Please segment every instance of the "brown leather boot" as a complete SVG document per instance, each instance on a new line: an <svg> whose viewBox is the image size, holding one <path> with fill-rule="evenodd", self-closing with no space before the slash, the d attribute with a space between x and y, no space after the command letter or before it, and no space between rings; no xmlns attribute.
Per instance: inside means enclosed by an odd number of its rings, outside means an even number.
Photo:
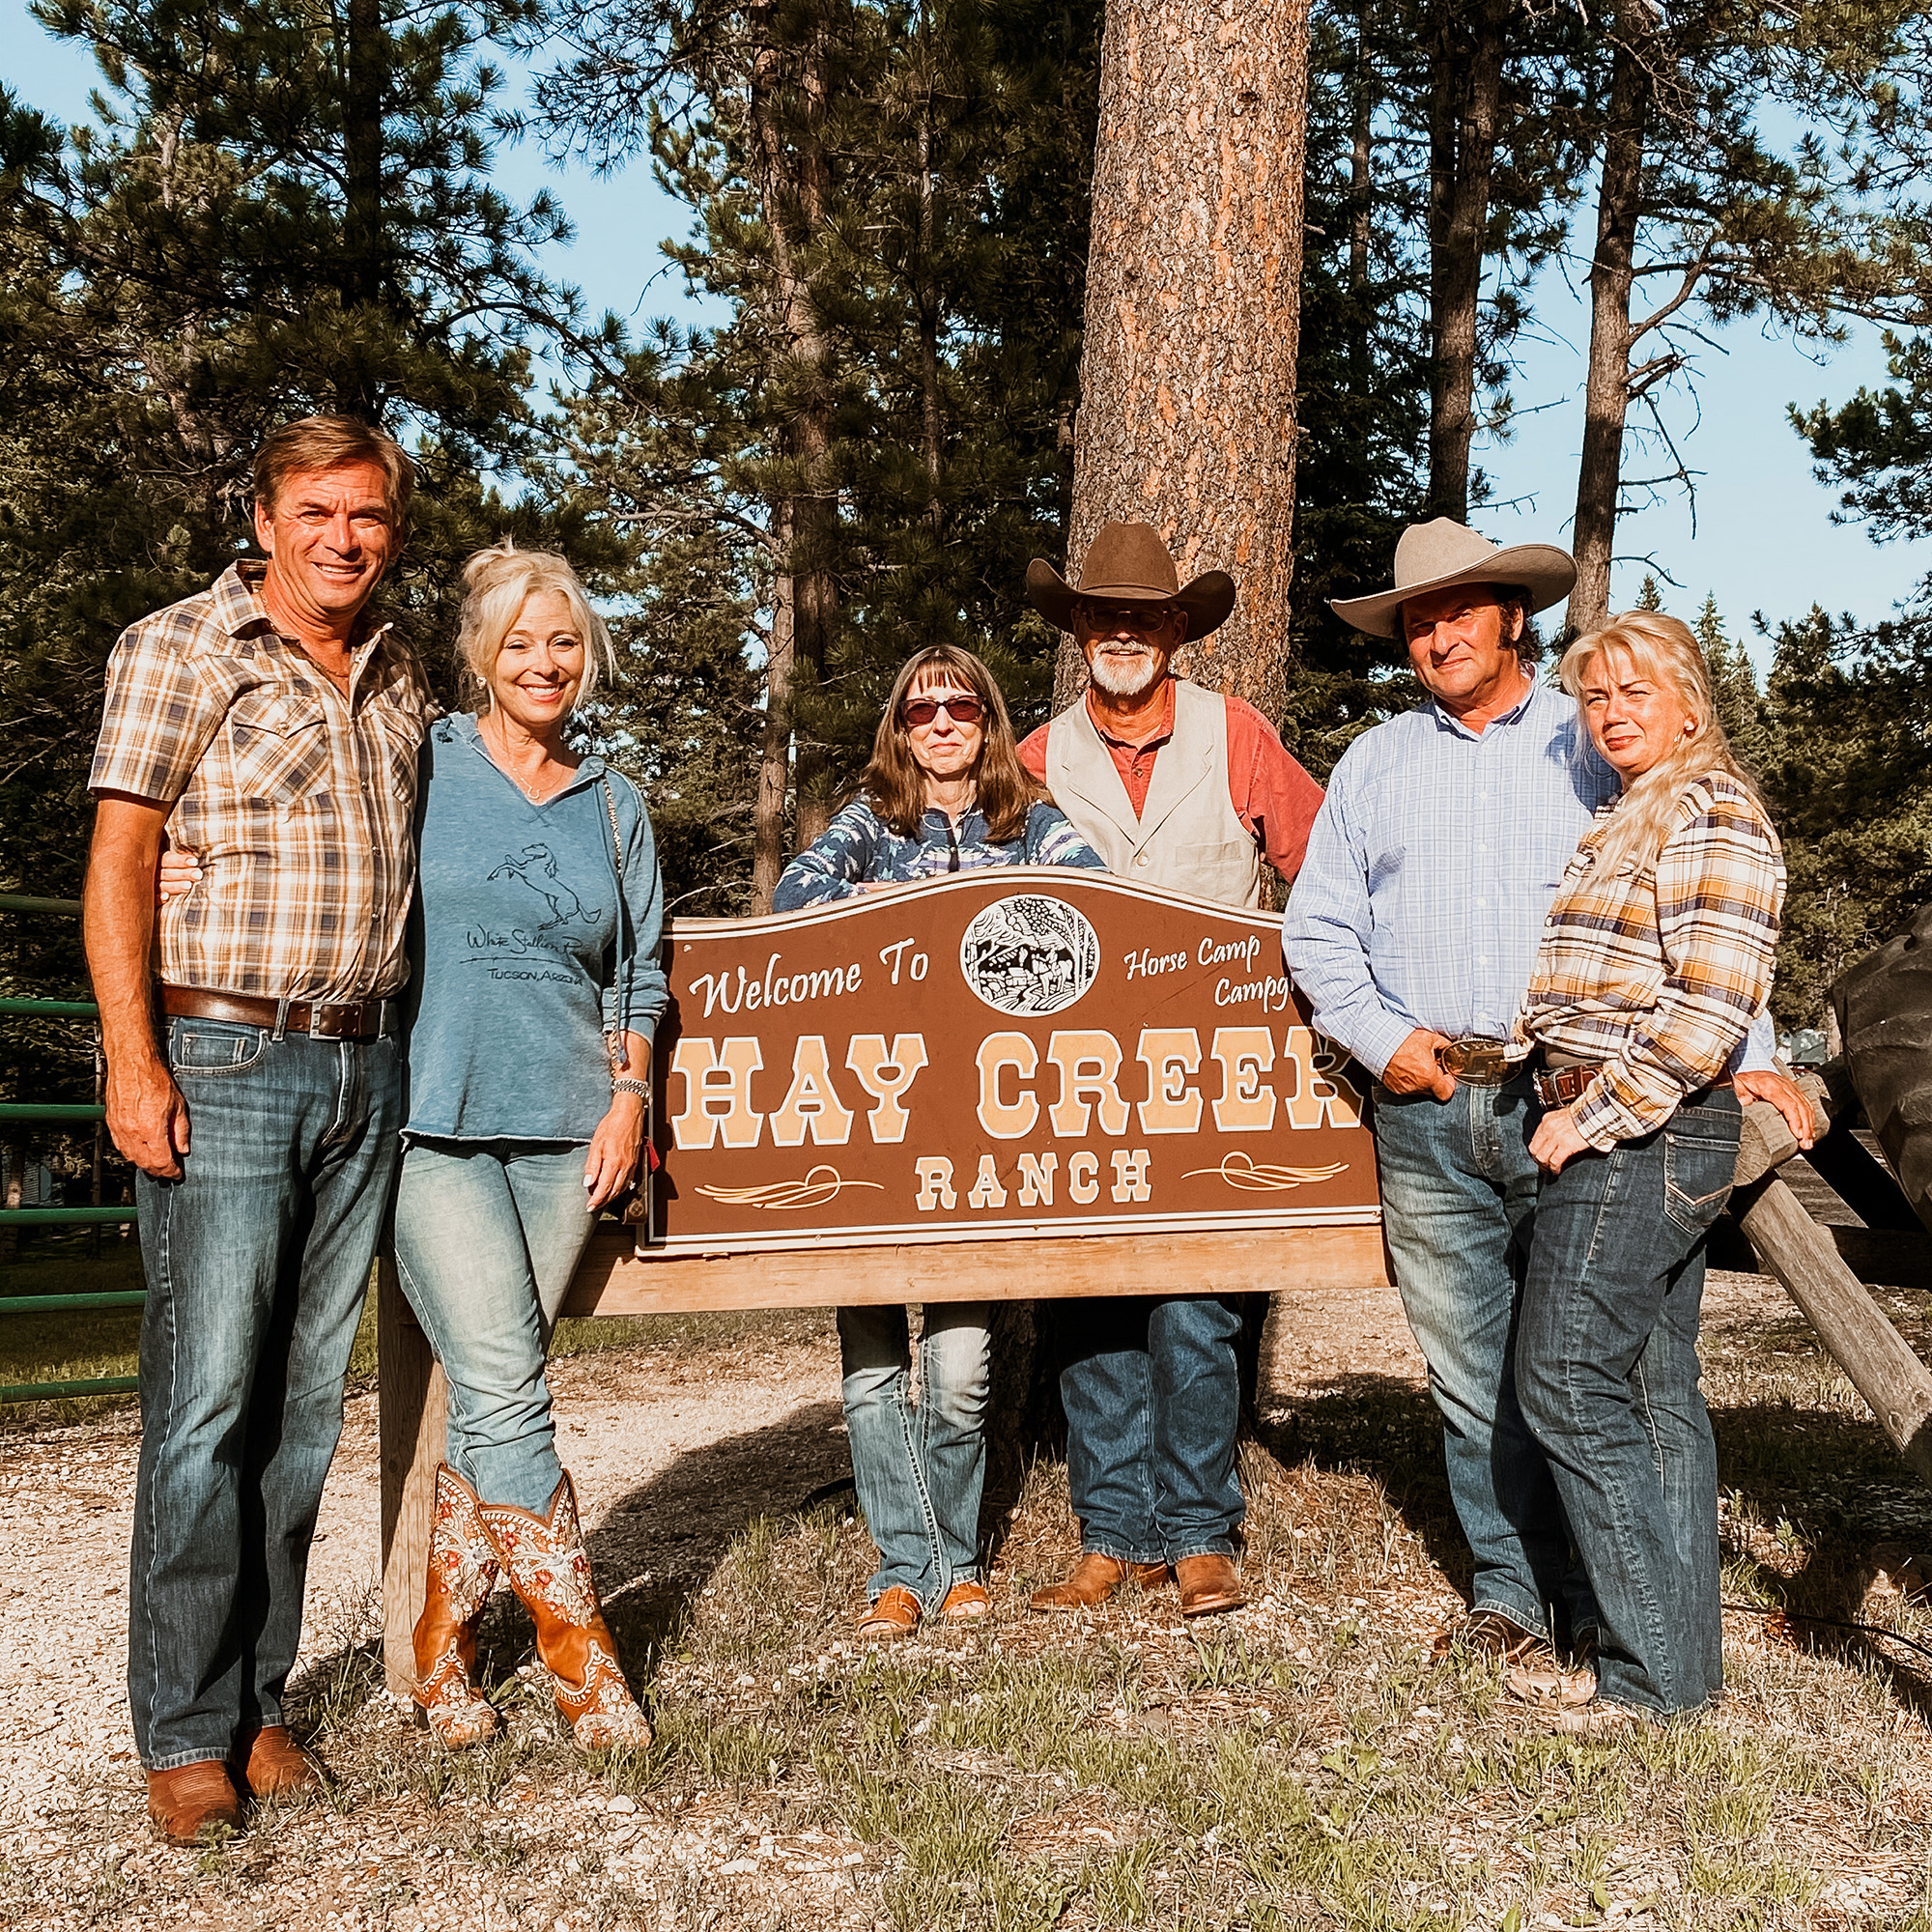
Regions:
<svg viewBox="0 0 1932 1932"><path fill-rule="evenodd" d="M1180 1558L1174 1566L1183 1617L1190 1618L1228 1611L1244 1606L1246 1600L1234 1559L1224 1554L1208 1553Z"/></svg>
<svg viewBox="0 0 1932 1932"><path fill-rule="evenodd" d="M1069 1575L1061 1582L1036 1591L1029 1600L1031 1609L1052 1611L1095 1607L1109 1600L1123 1584L1130 1581L1147 1591L1164 1582L1168 1572L1165 1564L1130 1563L1092 1550L1083 1552Z"/></svg>
<svg viewBox="0 0 1932 1932"><path fill-rule="evenodd" d="M497 1553L482 1520L477 1495L446 1463L438 1465L423 1609L412 1634L416 1681L412 1695L438 1740L447 1747L458 1748L477 1745L498 1730L497 1713L473 1686L476 1625L499 1572Z"/></svg>
<svg viewBox="0 0 1932 1932"><path fill-rule="evenodd" d="M168 1770L147 1772L150 1818L170 1842L188 1844L203 1842L223 1833L239 1834L242 1828L241 1802L225 1766L217 1760L204 1760Z"/></svg>
<svg viewBox="0 0 1932 1932"><path fill-rule="evenodd" d="M286 1799L322 1794L325 1788L321 1771L314 1759L295 1742L287 1726L273 1725L238 1736L229 1763L236 1782L243 1792L258 1801L273 1798Z"/></svg>
<svg viewBox="0 0 1932 1932"><path fill-rule="evenodd" d="M508 1579L535 1621L539 1657L552 1675L556 1707L584 1750L649 1745L653 1733L628 1688L599 1606L581 1532L572 1481L564 1472L543 1518L510 1505L483 1504L480 1514Z"/></svg>

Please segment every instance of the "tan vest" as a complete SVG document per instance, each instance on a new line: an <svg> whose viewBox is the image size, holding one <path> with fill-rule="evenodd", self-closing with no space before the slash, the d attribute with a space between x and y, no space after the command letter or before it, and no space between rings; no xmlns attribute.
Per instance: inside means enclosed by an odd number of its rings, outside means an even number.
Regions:
<svg viewBox="0 0 1932 1932"><path fill-rule="evenodd" d="M1253 909L1261 903L1262 860L1254 838L1234 809L1230 796L1226 703L1221 696L1183 681L1176 681L1174 736L1157 751L1144 810L1137 819L1123 781L1083 698L1052 721L1047 737L1045 780L1060 809L1117 876Z"/></svg>

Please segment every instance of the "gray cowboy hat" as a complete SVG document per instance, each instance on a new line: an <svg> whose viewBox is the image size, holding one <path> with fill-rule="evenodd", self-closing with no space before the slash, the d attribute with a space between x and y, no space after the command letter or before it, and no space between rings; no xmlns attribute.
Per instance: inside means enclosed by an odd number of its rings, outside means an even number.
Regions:
<svg viewBox="0 0 1932 1932"><path fill-rule="evenodd" d="M1186 612L1190 640L1215 631L1233 612L1236 584L1225 572L1208 571L1180 586L1174 559L1157 531L1146 523L1111 523L1105 524L1094 536L1083 559L1079 585L1071 586L1046 559L1036 557L1030 562L1026 577L1027 595L1034 606L1065 631L1072 628L1072 606L1083 597L1111 602L1169 602Z"/></svg>
<svg viewBox="0 0 1932 1932"><path fill-rule="evenodd" d="M1330 608L1343 619L1370 636L1396 637L1402 604L1410 598L1467 582L1522 587L1527 592L1531 611L1540 611L1567 597L1576 582L1577 567L1570 554L1551 546L1531 543L1504 549L1448 517L1406 527L1399 542L1395 558L1395 587L1388 591L1352 599L1330 600Z"/></svg>

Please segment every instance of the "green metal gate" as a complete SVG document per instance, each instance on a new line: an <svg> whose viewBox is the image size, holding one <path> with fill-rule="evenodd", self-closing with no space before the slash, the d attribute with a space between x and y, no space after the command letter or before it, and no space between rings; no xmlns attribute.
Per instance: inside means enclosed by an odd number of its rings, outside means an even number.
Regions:
<svg viewBox="0 0 1932 1932"><path fill-rule="evenodd" d="M144 1290L86 1293L0 1296L0 1316L139 1306L145 1301ZM137 1218L134 1207L0 1208L0 1224L20 1227L97 1223L128 1223ZM0 1386L0 1405L71 1396L132 1392L139 1384L136 1377L115 1377ZM25 1101L0 1103L0 1122L99 1122L104 1119L104 1106L95 1103ZM0 1018L17 1021L49 1018L89 1018L98 1024L99 1007L91 1002L0 997ZM0 912L78 917L82 909L78 901L0 895Z"/></svg>

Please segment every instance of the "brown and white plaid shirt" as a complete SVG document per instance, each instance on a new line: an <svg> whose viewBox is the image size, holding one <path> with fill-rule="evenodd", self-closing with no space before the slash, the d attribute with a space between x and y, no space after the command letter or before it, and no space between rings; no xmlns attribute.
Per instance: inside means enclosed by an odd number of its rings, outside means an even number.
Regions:
<svg viewBox="0 0 1932 1932"><path fill-rule="evenodd" d="M1638 871L1626 863L1606 878L1597 876L1593 831L1572 860L1553 902L1516 1030L1518 1037L1603 1066L1575 1106L1576 1123L1588 1145L1604 1150L1662 1127L1685 1097L1719 1078L1771 993L1785 878L1778 839L1758 806L1731 777L1714 772L1689 786L1677 805L1677 822L1652 867ZM1614 802L1598 812L1598 828L1618 808Z"/></svg>
<svg viewBox="0 0 1932 1932"><path fill-rule="evenodd" d="M414 657L382 626L355 647L349 700L273 625L258 594L265 565L242 561L203 591L139 621L122 636L109 658L105 711L88 785L171 806L169 838L199 855L203 877L188 895L167 900L159 916L160 975L166 983L298 1000L348 1001L397 992L408 977L403 939L414 878L412 825L419 743L434 707Z"/></svg>

